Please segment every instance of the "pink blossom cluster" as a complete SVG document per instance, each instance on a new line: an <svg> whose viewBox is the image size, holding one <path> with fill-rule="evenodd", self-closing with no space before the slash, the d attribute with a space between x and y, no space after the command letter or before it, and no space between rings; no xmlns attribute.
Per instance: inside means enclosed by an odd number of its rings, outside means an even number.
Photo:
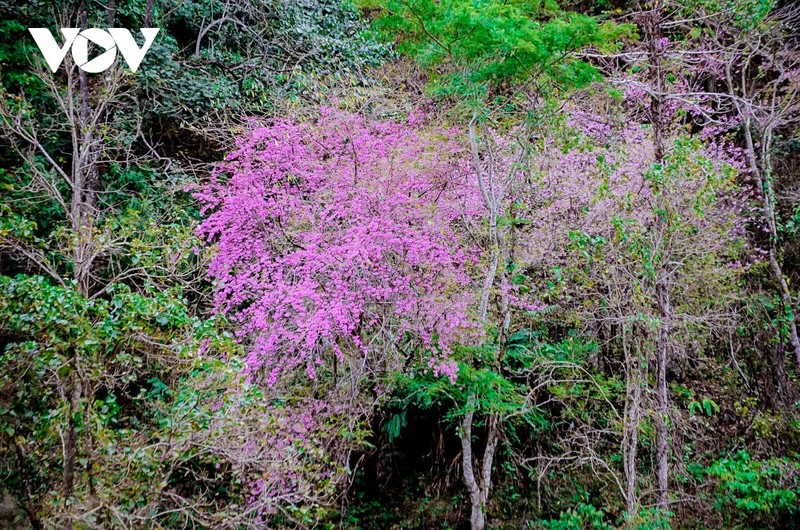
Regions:
<svg viewBox="0 0 800 530"><path fill-rule="evenodd" d="M528 183L521 191L518 200L527 207L518 214L527 218L524 237L517 243L517 257L528 266L562 266L570 254L570 233L581 233L608 239L613 235L613 219L629 219L641 227L651 226L654 214L653 187L649 176L655 165L650 129L636 118L637 109L626 104L628 120L605 120L590 109L571 103L565 105L567 132L566 141L555 135L545 140L543 147L530 155ZM709 231L721 235L719 239L708 242L707 251L721 251L744 240L752 191L746 184L734 186L733 181L716 177L726 174L740 175L744 168L742 151L721 139L697 136L693 162L709 164L703 169L686 166L686 175L673 178L670 201L678 201L673 205L688 213L698 210L689 221L702 233ZM702 209L676 203L709 194L716 194L711 207ZM676 125L666 140L668 151L672 151L682 129Z"/></svg>
<svg viewBox="0 0 800 530"><path fill-rule="evenodd" d="M454 380L456 365L447 359L451 344L477 332L469 313L472 299L468 269L477 259L461 242L454 227L465 217L477 215L477 191L462 160L469 159L449 131L440 131L430 139L417 124L423 117L414 115L414 124L378 121L324 108L316 122L296 123L281 120L267 126L256 126L214 172L211 180L193 194L202 204L203 221L197 235L217 246L209 270L216 283L216 310L232 317L239 324L238 335L251 346L246 362L250 375L265 374L267 385L273 385L283 374L302 366L312 379L320 366L358 356L386 366L401 365L403 355L412 350L428 352L429 368Z"/></svg>

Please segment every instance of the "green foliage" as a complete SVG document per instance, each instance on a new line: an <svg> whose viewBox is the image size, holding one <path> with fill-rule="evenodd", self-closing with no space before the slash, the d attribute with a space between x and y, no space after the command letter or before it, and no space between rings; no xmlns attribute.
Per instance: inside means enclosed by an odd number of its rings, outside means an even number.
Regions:
<svg viewBox="0 0 800 530"><path fill-rule="evenodd" d="M718 404L711 399L707 397L703 397L701 401L693 401L689 403L688 408L689 412L693 414L697 414L703 412L710 417L719 412L720 408Z"/></svg>
<svg viewBox="0 0 800 530"><path fill-rule="evenodd" d="M77 293L73 285L57 286L40 276L20 276L14 277L0 276L0 331L6 342L0 361L0 447L16 459L1 461L4 473L17 488L30 490L26 502L37 502L43 509L63 502L59 488L53 488L64 465L62 449L65 433L74 427L81 440L91 440L92 451L82 450L76 464L85 478L77 480L75 493L79 499L94 488L121 511L134 513L142 505L159 479L164 456L157 446L142 444L142 439L175 436L176 421L190 421L188 413L195 414L204 387L198 382L214 373L220 378L222 365L197 358L196 349L202 343L215 349L230 351L235 346L230 336L220 332L217 323L192 316L178 288L138 292L123 284L111 284L106 289L107 296L88 299ZM104 524L106 513L97 513L97 524ZM73 399L59 399L64 392L72 392ZM193 425L202 426L198 418L192 418ZM105 484L115 484L115 489L106 489Z"/></svg>
<svg viewBox="0 0 800 530"><path fill-rule="evenodd" d="M553 520L541 521L540 528L548 530L612 530L615 528L606 519L607 514L603 510L591 505L582 503L569 510L562 512L557 520Z"/></svg>
<svg viewBox="0 0 800 530"><path fill-rule="evenodd" d="M499 371L491 367L495 354L495 346L489 343L479 347L471 347L461 346L455 355L459 360L458 377L454 385L444 378L436 376L428 370L418 370L407 376L398 376L398 402L402 408L411 405L423 410L437 408L449 410L444 417L453 422L465 412L470 395L474 395L474 410L487 414L496 413L502 416L513 416L532 425L541 425L542 418L536 411L528 408L526 404L526 386L515 381L503 371ZM402 426L399 418L394 420L393 427L398 429ZM507 358L508 362L513 362L518 356Z"/></svg>
<svg viewBox="0 0 800 530"><path fill-rule="evenodd" d="M19 2L2 0L0 4L0 59L0 83L4 89L15 92L24 90L35 103L41 104L46 91L44 83L29 68L31 59L38 51L36 44L28 38L27 27L35 27L48 16L48 12L61 7L63 2L47 2L40 0L35 0L28 2L24 13L19 13Z"/></svg>
<svg viewBox="0 0 800 530"><path fill-rule="evenodd" d="M667 530L671 528L668 518L655 509L649 509L641 510L634 518L626 517L621 524L614 524L613 520L605 510L590 504L580 503L573 507L560 513L558 519L543 520L530 525L534 528L540 528L544 530L614 530L620 528L635 530Z"/></svg>
<svg viewBox="0 0 800 530"><path fill-rule="evenodd" d="M232 5L222 1L184 2L171 0L162 4L157 17L165 31L157 43L153 45L137 78L145 101L156 100L159 105L144 105L141 110L158 118L177 117L192 122L209 113L254 112L270 110L278 98L310 97L317 100L322 92L319 81L323 76L333 75L359 82L365 68L377 65L388 56L388 49L380 43L360 18L357 11L348 0L305 0L294 2L275 0L252 0ZM204 35L197 54L197 37Z"/></svg>
<svg viewBox="0 0 800 530"><path fill-rule="evenodd" d="M581 59L581 51L616 52L636 35L632 5L614 0L565 1L543 0L154 0L153 25L162 29L138 74L122 74L123 105L105 98L102 76L89 76L89 102L114 108L93 140L98 152L96 194L84 235L68 219L73 189L56 171L73 167L73 137L57 98L80 97L66 88L64 70L53 76L57 93L30 66L41 57L26 27L59 27L63 11L75 20L77 2L0 0L0 107L37 131L42 152L5 133L0 144L0 431L0 526L65 528L71 515L73 528L462 528L468 499L460 475L459 419L473 407L475 457L479 460L488 417L503 418L487 515L488 527L550 529L797 528L800 517L800 432L796 400L798 370L785 361L795 309L774 294L759 216L747 215L746 239L719 205L748 207L745 177L706 151L708 129L683 110L667 137L667 155L659 165L637 144L597 156L597 168L579 176L598 179L590 203L613 202L618 208L604 226L576 223L562 244L543 244L543 265L523 267L528 241L515 241L502 268L521 301L546 301L546 309L517 312L506 338L489 323L483 344L457 347L458 376L454 384L415 362L421 352L407 351L407 376L375 371L374 387L340 365L311 382L298 379L273 390L242 378L240 359L247 351L226 320L212 316L211 286L194 235L198 206L185 190L204 177L247 115L271 121L289 108L304 116L306 103L355 103L362 112L397 116L421 105L435 128L451 110L466 111L506 133L524 120L525 154L574 151L593 156L613 137L621 106L632 104L623 86L601 83L597 61ZM669 485L679 499L672 514L645 507L628 516L619 490L625 482L621 438L631 400L630 370L640 369L644 389L654 376L651 355L661 318L654 309L654 283L665 277L670 285L674 313L669 378L673 456ZM668 28L665 55L678 48L691 59L715 22L734 51L737 38L757 38L777 6L774 0L692 0L668 8L688 22ZM798 146L796 126L780 125L775 137L777 253L789 290L796 296L800 210L795 203ZM636 486L641 507L651 505L654 429L652 394L642 393ZM524 234L550 205L546 196L517 199L523 190L509 188L511 206L497 220L507 234ZM95 248L88 294L73 281L75 251L85 236ZM148 1L116 0L115 26L141 28ZM564 109L577 101L588 107L599 138L584 138ZM282 504L254 505L254 483L272 480ZM366 399L325 415L325 405L360 386ZM74 433L74 491L65 499L66 444ZM105 27L108 2L86 2L90 26ZM618 194L609 181L633 168L644 180ZM761 80L792 76L765 62L755 71L735 71ZM373 68L382 76L403 76L402 95L376 83ZM549 176L551 158L521 169L530 180ZM619 70L642 74L640 60L615 57ZM421 69L401 61L379 70L394 57L389 41ZM313 432L298 419L307 411L319 421ZM7 494L15 503L12 523L3 518ZM424 84L438 103L432 106L416 88ZM741 127L732 126L729 142L739 146ZM710 106L723 115L728 95ZM279 490L279 478L303 479ZM479 245L485 234L466 226ZM583 219L589 207L564 216ZM385 416L371 425L374 406ZM717 89L698 71L706 91ZM606 294L622 284L619 300Z"/></svg>
<svg viewBox="0 0 800 530"><path fill-rule="evenodd" d="M405 2L393 0L380 1L364 0L360 3L364 7L378 8L380 13L376 26L387 38L397 38L399 51L408 54L423 66L435 72L432 87L435 93L454 95L471 100L482 100L498 89L545 81L557 89L580 87L599 78L596 69L587 63L573 58L573 52L590 45L611 49L622 36L629 33L630 29L609 23L599 24L594 17L560 11L555 1L527 0L504 1L492 0L462 0Z"/></svg>
<svg viewBox="0 0 800 530"><path fill-rule="evenodd" d="M714 503L718 510L725 514L727 523L738 521L746 525L769 521L771 517L798 513L797 499L800 494L800 480L798 476L800 464L796 459L782 458L773 458L766 460L753 459L748 452L740 450L734 456L718 459L707 468L706 473L715 482Z"/></svg>
<svg viewBox="0 0 800 530"><path fill-rule="evenodd" d="M677 11L682 15L704 11L708 13L715 13L726 12L730 14L730 19L737 28L749 33L762 25L766 17L775 7L777 3L775 0L693 0L680 5ZM701 30L702 26L698 24L693 31L698 35Z"/></svg>

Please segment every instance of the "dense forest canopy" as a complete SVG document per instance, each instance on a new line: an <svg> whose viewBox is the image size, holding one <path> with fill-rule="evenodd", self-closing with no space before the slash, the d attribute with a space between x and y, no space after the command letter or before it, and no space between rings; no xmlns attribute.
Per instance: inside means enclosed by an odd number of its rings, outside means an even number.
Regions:
<svg viewBox="0 0 800 530"><path fill-rule="evenodd" d="M166 528L517 529L799 528L800 508L800 6L779 0L608 1L498 0L0 0L0 528ZM120 55L103 73L81 68L104 50L94 42L86 59L63 48L64 60L53 72L28 28L47 28L59 44L88 28L127 28L141 47L144 27L160 29L137 70Z"/></svg>

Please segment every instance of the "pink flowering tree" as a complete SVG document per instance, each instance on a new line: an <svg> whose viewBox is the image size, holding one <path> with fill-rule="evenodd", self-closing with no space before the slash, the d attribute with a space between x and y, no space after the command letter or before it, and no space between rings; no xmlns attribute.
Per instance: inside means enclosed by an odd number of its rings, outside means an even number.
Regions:
<svg viewBox="0 0 800 530"><path fill-rule="evenodd" d="M260 438L280 438L286 450L302 446L304 455L319 454L316 461L329 462L328 494L334 494L349 465L349 452L358 442L360 429L386 394L390 375L419 367L447 383L456 381L458 367L451 355L454 344L476 341L480 330L472 313L476 301L470 273L478 266L477 250L466 244L465 231L483 212L479 189L471 178L462 147L447 130L428 135L419 124L422 117L415 113L405 122L373 121L360 116L323 108L315 121L257 124L238 142L234 151L215 169L209 182L194 192L205 217L197 232L214 249L209 272L215 283L215 308L233 322L237 339L247 353L243 371L248 380L276 399L271 431ZM252 497L267 517L305 483L290 453L281 458L272 444L232 444L241 451L267 451L271 465L252 484ZM284 403L304 397L306 405L317 403L312 416L304 418L301 432L285 428L293 414Z"/></svg>
<svg viewBox="0 0 800 530"><path fill-rule="evenodd" d="M277 122L268 126L255 126L213 174L211 181L196 193L206 215L197 233L210 243L217 243L209 271L216 284L216 309L236 321L240 339L248 343L247 372L270 386L291 372L302 368L311 379L317 378L319 369L393 370L401 367L412 352L423 352L430 370L455 379L455 364L447 358L453 343L475 333L470 316L470 250L462 245L454 229L461 218L475 214L474 188L469 185L466 168L459 163L460 147L445 131L433 142L411 123L378 122L324 108L316 123Z"/></svg>

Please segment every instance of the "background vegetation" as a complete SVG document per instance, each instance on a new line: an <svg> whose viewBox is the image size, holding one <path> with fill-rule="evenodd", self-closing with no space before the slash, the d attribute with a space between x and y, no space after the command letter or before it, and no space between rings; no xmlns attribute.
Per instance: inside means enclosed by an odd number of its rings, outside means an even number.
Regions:
<svg viewBox="0 0 800 530"><path fill-rule="evenodd" d="M473 0L137 0L0 2L0 495L0 526L12 528L550 528L796 528L800 519L800 348L796 321L800 303L800 8L774 0L607 1ZM103 74L85 74L68 58L55 74L46 69L29 27L161 28L158 38L135 75L121 61Z"/></svg>

